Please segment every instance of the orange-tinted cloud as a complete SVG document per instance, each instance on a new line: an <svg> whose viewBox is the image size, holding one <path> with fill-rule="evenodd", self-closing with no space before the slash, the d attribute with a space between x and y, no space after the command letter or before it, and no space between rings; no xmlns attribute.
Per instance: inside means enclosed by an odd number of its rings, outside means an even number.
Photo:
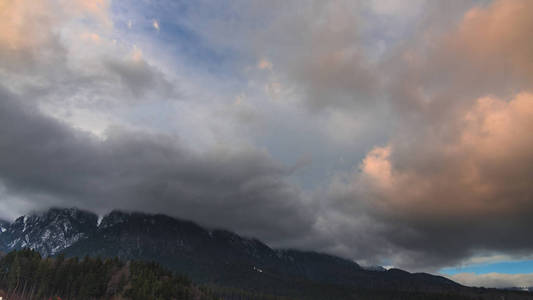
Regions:
<svg viewBox="0 0 533 300"><path fill-rule="evenodd" d="M346 186L340 188L333 186L332 204L343 215L351 214L354 219L373 219L373 228L365 228L376 240L383 241L384 246L367 248L355 242L362 256L382 255L397 265L416 269L454 264L479 253L521 253L533 250L533 243L523 239L533 224L530 220L533 208L533 111L533 43L531 37L533 30L533 2L526 0L497 0L491 3L468 10L458 22L438 34L422 36L413 41L383 66L390 74L378 73L382 78L386 76L385 86L394 121L389 140L369 151L352 178L346 180ZM428 27L423 33L439 32ZM345 232L358 232L356 225Z"/></svg>
<svg viewBox="0 0 533 300"><path fill-rule="evenodd" d="M388 186L390 190L384 195L382 190L377 198L401 209L405 206L411 211L423 214L482 214L523 209L523 205L533 206L533 190L528 184L533 178L533 157L531 150L533 143L530 132L533 127L533 96L531 89L533 81L533 39L529 38L533 30L533 2L526 0L498 0L486 6L477 6L467 11L459 23L448 32L434 38L426 53L411 49L404 54L405 77L395 79L390 92L395 95L394 102L401 118L397 121L399 128L386 148L377 148L369 153L362 166L364 177L380 186ZM391 170L376 172L371 166L388 166ZM375 155L384 149L388 150L387 155Z"/></svg>
<svg viewBox="0 0 533 300"><path fill-rule="evenodd" d="M467 12L457 31L449 37L449 42L455 51L465 54L467 59L473 61L481 67L492 68L491 71L500 71L510 75L525 76L529 81L533 80L533 40L530 35L533 30L533 2L528 0L497 0L488 7L477 7Z"/></svg>
<svg viewBox="0 0 533 300"><path fill-rule="evenodd" d="M34 45L43 41L48 36L41 34L39 27L43 26L48 27L53 21L48 11L45 3L41 1L2 1L0 4L0 47L4 47L12 50L16 50Z"/></svg>
<svg viewBox="0 0 533 300"><path fill-rule="evenodd" d="M78 0L74 1L54 0L38 1L20 0L18 1L4 1L0 2L0 49L13 51L26 50L48 43L52 39L54 34L53 29L59 29L59 26L70 19L89 17L101 24L107 26L111 24L110 16L108 15L109 1L105 0Z"/></svg>
<svg viewBox="0 0 533 300"><path fill-rule="evenodd" d="M533 180L533 137L530 132L533 127L533 94L523 93L508 101L489 97L478 99L472 107L459 118L447 125L457 135L446 140L431 135L419 136L417 143L406 147L392 143L384 148L378 147L368 153L361 166L361 170L364 182L372 191L371 201L379 202L381 208L408 215L446 216L451 217L467 215L482 216L521 212L525 209L533 209L533 188L530 184ZM401 160L406 157L418 159L417 164L406 164ZM436 141L440 143L433 145L425 145Z"/></svg>
<svg viewBox="0 0 533 300"><path fill-rule="evenodd" d="M85 14L97 19L100 23L106 26L111 26L112 22L109 15L110 1L108 0L78 0L74 1L68 1L72 3L72 9L80 13Z"/></svg>
<svg viewBox="0 0 533 300"><path fill-rule="evenodd" d="M407 56L413 61L406 61L407 67L415 70L411 76L417 77L420 83L425 90L430 92L437 91L442 94L448 93L455 98L467 95L471 100L490 94L507 97L522 91L532 91L533 75L533 40L530 35L533 30L533 2L526 0L497 0L486 6L477 6L466 12L464 16L456 26L452 26L451 30L441 35L434 34L428 29L427 36L428 44L422 51L412 47Z"/></svg>

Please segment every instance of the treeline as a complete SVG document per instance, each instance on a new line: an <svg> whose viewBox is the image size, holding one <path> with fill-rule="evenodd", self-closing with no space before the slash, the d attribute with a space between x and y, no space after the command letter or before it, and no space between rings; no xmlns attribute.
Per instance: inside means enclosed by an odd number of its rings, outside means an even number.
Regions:
<svg viewBox="0 0 533 300"><path fill-rule="evenodd" d="M0 295L10 300L21 299L90 299L174 299L215 300L216 298L205 294L186 277L173 274L156 263L143 262L131 262L125 263L117 259L105 259L85 257L84 259L72 258L66 259L61 255L54 258L42 258L39 253L31 250L12 251L0 259Z"/></svg>
<svg viewBox="0 0 533 300"><path fill-rule="evenodd" d="M274 296L232 288L213 286L199 286L192 283L190 279L185 276L175 274L156 263L140 261L123 262L116 258L109 258L105 259L86 257L82 259L74 258L66 258L62 255L52 258L44 258L36 251L25 249L8 253L0 259L0 296L10 300L25 299L55 299L97 299L168 300L172 299L181 300L290 300L289 298Z"/></svg>
<svg viewBox="0 0 533 300"><path fill-rule="evenodd" d="M105 259L84 257L84 259L72 258L66 259L61 255L55 258L42 258L39 253L31 250L12 251L0 260L0 288L7 299L61 299L186 299L211 300L218 299L206 295L191 283L189 279L183 276L175 275L157 264L146 262L131 262L125 263L117 259Z"/></svg>

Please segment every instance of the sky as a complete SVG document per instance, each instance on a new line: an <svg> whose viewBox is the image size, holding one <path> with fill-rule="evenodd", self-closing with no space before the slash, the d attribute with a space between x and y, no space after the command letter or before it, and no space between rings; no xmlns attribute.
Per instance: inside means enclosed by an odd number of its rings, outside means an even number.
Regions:
<svg viewBox="0 0 533 300"><path fill-rule="evenodd" d="M287 1L73 0L0 0L0 218L11 220L23 214L53 207L77 207L103 214L115 208L165 214L259 238L273 247L288 247L326 252L352 259L364 265L383 265L442 274L469 286L533 286L533 240L528 238L533 222L533 134L533 0L458 1L392 0Z"/></svg>

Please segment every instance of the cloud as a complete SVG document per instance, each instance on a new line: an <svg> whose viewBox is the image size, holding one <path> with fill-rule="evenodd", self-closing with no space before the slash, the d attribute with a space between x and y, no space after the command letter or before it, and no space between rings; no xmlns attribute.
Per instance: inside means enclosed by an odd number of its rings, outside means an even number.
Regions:
<svg viewBox="0 0 533 300"><path fill-rule="evenodd" d="M114 123L125 125L133 103L152 103L156 101L173 101L181 98L174 78L143 55L141 49L127 42L117 42L110 14L110 5L108 1L50 1L31 3L24 1L5 4L5 10L1 11L6 17L2 19L4 31L0 32L0 77L5 88L40 107L43 112L65 121L78 128L82 128L101 135L108 125Z"/></svg>
<svg viewBox="0 0 533 300"><path fill-rule="evenodd" d="M273 59L276 66L283 66L283 71L291 85L305 93L304 100L313 110L329 107L361 107L361 103L367 104L371 103L379 86L379 80L374 72L374 66L367 60L360 31L361 23L361 9L358 4L351 1L341 1L334 4L327 4L318 2L299 4L294 3L288 4L288 11L296 9L302 12L296 16L289 14L279 14L276 19L261 35L261 40L256 43L267 55ZM277 49L269 53L268 49Z"/></svg>
<svg viewBox="0 0 533 300"><path fill-rule="evenodd" d="M404 50L397 52L389 62L396 67L386 66L391 71L390 82L396 99L392 103L405 109L428 109L441 103L441 111L453 113L464 102L467 106L478 98L490 95L505 97L524 91L531 91L532 76L529 57L532 47L528 34L533 28L531 17L531 2L522 0L498 1L475 5L462 14L458 20L449 20L444 13L432 19L433 23L425 23L414 39L406 41ZM448 22L453 21L450 25L446 26L439 23L441 19ZM430 115L431 111L422 112L425 116ZM438 101L432 100L438 97Z"/></svg>
<svg viewBox="0 0 533 300"><path fill-rule="evenodd" d="M526 189L531 173L528 163L533 159L528 150L533 143L529 133L533 112L533 94L520 94L510 101L491 98L480 98L473 107L453 123L449 122L444 125L451 127L452 132L443 132L443 136L435 136L435 131L420 137L416 145L406 145L399 141L385 148L376 148L368 154L361 167L363 176L368 184L376 187L382 193L375 198L383 200L393 211L397 203L394 199L398 198L399 206L408 206L418 215L425 213L452 215L464 214L479 215L510 212L515 213L524 209L531 192ZM417 161L411 161L415 156ZM409 190L404 187L414 187Z"/></svg>
<svg viewBox="0 0 533 300"><path fill-rule="evenodd" d="M115 60L110 60L105 63L108 70L117 75L120 83L125 89L130 91L131 97L139 99L147 98L146 95L151 93L149 92L157 91L159 97L175 98L177 95L175 87L172 83L168 81L164 74L159 70L153 66L149 65L142 57L141 53L136 50L133 54L131 59Z"/></svg>
<svg viewBox="0 0 533 300"><path fill-rule="evenodd" d="M75 16L87 17L92 19L103 25L110 26L111 22L110 18L108 14L109 2L105 0L90 1L84 0L66 1L56 0L58 1L49 0L36 3L32 1L23 0L14 2L5 2L1 4L2 12L2 20L0 24L0 48L4 51L26 51L30 49L37 50L39 46L47 43L54 38L53 33L48 31L52 26L56 26Z"/></svg>
<svg viewBox="0 0 533 300"><path fill-rule="evenodd" d="M363 193L370 211L377 214L380 219L396 227L403 225L406 232L413 231L408 235L396 235L396 228L389 233L388 240L399 246L431 256L439 256L445 260L467 256L473 251L487 249L499 250L530 249L533 245L523 241L520 234L526 234L527 216L532 210L531 198L533 194L528 183L532 178L531 164L533 157L528 150L533 144L529 134L533 112L533 94L519 94L510 101L488 98L481 98L452 123L448 122L441 125L448 127L442 132L433 131L417 136L417 144L406 143L399 138L384 148L376 148L363 160L356 184L362 190L355 190L357 197ZM489 230L490 235L482 234Z"/></svg>
<svg viewBox="0 0 533 300"><path fill-rule="evenodd" d="M380 82L375 73L376 66L367 59L367 50L361 32L364 26L363 13L364 5L356 1L338 1L334 3L328 3L321 1L272 1L267 3L244 1L230 1L219 7L194 7L195 12L204 12L185 17L187 27L207 41L216 49L230 49L246 60L258 61L257 67L261 69L271 69L270 65L276 66L276 73L281 76L280 81L289 83L291 88L303 94L301 98L305 109L318 110L330 107L363 107L372 103L380 86Z"/></svg>
<svg viewBox="0 0 533 300"><path fill-rule="evenodd" d="M71 128L66 124L44 115L34 108L25 104L14 95L2 90L0 119L1 129L0 178L6 194L30 200L35 208L44 208L52 205L67 206L77 206L102 213L115 208L165 213L197 221L210 226L220 226L233 229L244 234L258 236L278 242L304 234L310 227L311 220L302 205L303 200L298 189L285 181L291 170L276 162L264 152L251 148L235 151L223 148L210 150L203 154L195 154L177 140L168 136L116 129L111 130L105 140L99 139L89 133ZM14 202L11 208L16 210L17 206ZM275 214L276 222L271 219Z"/></svg>
<svg viewBox="0 0 533 300"><path fill-rule="evenodd" d="M500 76L504 74L511 77L506 80L501 77L497 78L504 81L518 81L518 83L529 84L533 78L532 63L530 59L530 54L533 48L533 43L526 37L533 27L533 22L531 18L531 11L533 4L529 1L521 0L503 1L499 0L486 7L476 7L467 12L456 33L446 41L452 47L452 52L459 53L479 69L489 71L489 76ZM523 77L526 81L520 80Z"/></svg>
<svg viewBox="0 0 533 300"><path fill-rule="evenodd" d="M160 212L197 221L205 225L229 228L246 235L259 236L274 243L287 243L305 234L311 227L310 208L303 207L304 198L299 188L288 182L293 169L278 162L262 149L231 139L199 150L170 131L172 125L165 118L151 127L139 122L138 111L152 111L155 119L171 114L174 119L193 118L191 111L204 113L192 126L179 129L194 137L208 130L210 120L202 117L216 115L206 103L194 102L174 106L169 100L183 100L176 91L176 83L168 73L138 47L114 38L113 22L107 19L110 10L108 1L80 1L72 5L58 1L49 1L42 8L20 0L15 4L7 3L6 18L2 22L12 22L5 27L14 32L2 32L0 47L4 65L0 65L0 75L4 79L0 88L0 145L0 164L4 171L0 172L3 217L13 217L28 210L43 209L52 206L76 206L102 213L116 208ZM21 55L32 60L31 64L15 59ZM34 34L43 40L31 40Z"/></svg>
<svg viewBox="0 0 533 300"><path fill-rule="evenodd" d="M0 34L0 123L0 191L4 216L51 205L74 205L103 212L114 207L163 212L257 236L272 243L330 252L371 264L381 263L416 270L431 270L497 255L513 258L531 252L533 244L526 239L533 207L531 137L533 103L531 54L532 2L526 0L464 1L460 3L420 2L406 6L400 1L359 2L345 1L196 2L179 5L172 1L153 5L135 2L128 11L106 1L46 1L42 3L22 1L1 3ZM166 30L153 34L164 23Z"/></svg>
<svg viewBox="0 0 533 300"><path fill-rule="evenodd" d="M338 235L360 232L362 239L371 239L370 244L340 239L331 242L342 248L358 247L354 255L379 261L391 261L394 265L411 269L435 270L442 266L458 264L470 258L496 252L520 257L533 249L533 244L523 239L532 225L528 220L533 208L533 190L529 183L533 178L533 157L530 151L533 141L529 132L533 125L533 95L530 89L531 78L525 53L531 52L527 34L531 29L529 1L497 1L484 6L476 6L465 13L459 24L440 34L412 42L421 48L411 45L392 63L383 65L395 75L385 80L394 126L389 141L370 150L352 175L340 173L329 188L330 210L338 210L338 214L329 214L328 223L335 224L342 218L346 220L346 226Z"/></svg>
<svg viewBox="0 0 533 300"><path fill-rule="evenodd" d="M411 3L407 3L403 1L397 0L371 0L370 5L373 10L379 14L383 14L388 16L395 15L409 15L418 13L423 6L424 0L417 0Z"/></svg>
<svg viewBox="0 0 533 300"><path fill-rule="evenodd" d="M502 288L517 287L523 287L525 288L533 286L533 273L521 274L488 273L486 274L464 273L460 273L448 277L453 280L467 286L484 287Z"/></svg>

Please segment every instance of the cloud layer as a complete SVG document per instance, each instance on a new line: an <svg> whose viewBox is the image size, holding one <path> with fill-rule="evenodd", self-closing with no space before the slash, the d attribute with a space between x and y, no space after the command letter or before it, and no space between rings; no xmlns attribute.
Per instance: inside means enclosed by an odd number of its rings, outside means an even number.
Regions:
<svg viewBox="0 0 533 300"><path fill-rule="evenodd" d="M133 3L47 0L40 4L25 0L2 4L0 26L0 206L3 218L11 218L18 214L55 205L88 208L101 213L114 208L162 212L259 237L274 245L299 247L335 253L361 261L431 271L489 255L522 256L533 250L533 243L526 239L533 209L533 139L530 132L533 127L532 2L525 0L465 1L458 5L419 1L415 7L403 5L401 1L377 2L229 1L223 5L181 2ZM494 280L462 274L458 281L498 285Z"/></svg>
<svg viewBox="0 0 533 300"><path fill-rule="evenodd" d="M330 191L332 208L355 215L362 214L374 224L366 233L380 238L381 243L373 243L364 255L369 256L397 257L392 261L401 266L424 269L429 265L436 266L453 265L473 256L496 252L520 255L531 251L532 246L524 237L531 225L528 217L531 213L533 194L529 183L533 178L531 147L533 143L530 133L533 101L528 67L519 61L525 60L530 46L526 32L532 28L528 14L531 4L526 1L498 1L482 6L477 6L465 12L459 23L438 35L431 27L421 33L431 32L411 42L420 47L408 45L385 66L398 71L387 86L390 92L390 104L394 110L394 133L388 141L373 148L361 162L357 171L339 177L338 183L332 186ZM356 216L345 233L361 227ZM355 242L347 245L348 251L354 248L365 249ZM518 41L511 44L510 39Z"/></svg>

